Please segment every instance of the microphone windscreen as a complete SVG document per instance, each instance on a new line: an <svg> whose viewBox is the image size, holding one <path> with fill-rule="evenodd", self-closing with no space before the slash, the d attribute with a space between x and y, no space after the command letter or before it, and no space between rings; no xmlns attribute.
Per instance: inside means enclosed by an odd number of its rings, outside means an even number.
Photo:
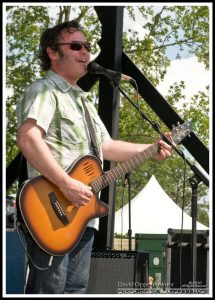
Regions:
<svg viewBox="0 0 215 300"><path fill-rule="evenodd" d="M96 70L95 65L96 63L92 61L93 62L91 62L87 65L87 69L89 73L94 74L96 74Z"/></svg>
<svg viewBox="0 0 215 300"><path fill-rule="evenodd" d="M89 63L87 67L88 72L92 74L104 74L106 70L106 69L102 67L98 64L97 63L92 61L92 62Z"/></svg>

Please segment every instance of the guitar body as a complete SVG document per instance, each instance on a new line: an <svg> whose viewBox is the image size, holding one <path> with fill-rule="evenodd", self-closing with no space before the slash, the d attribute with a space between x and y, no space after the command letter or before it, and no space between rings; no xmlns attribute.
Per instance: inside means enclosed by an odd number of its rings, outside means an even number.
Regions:
<svg viewBox="0 0 215 300"><path fill-rule="evenodd" d="M38 176L25 182L22 187L19 193L19 208L24 221L29 231L36 242L43 250L53 255L63 255L71 251L77 244L81 238L88 222L92 219L97 217L101 217L108 214L109 210L109 207L98 199L96 195L93 196L87 205L76 208L69 200L68 201L55 185L42 176ZM80 181L87 185L93 180L98 177L103 173L99 160L94 155L86 155L79 159L68 173L70 177Z"/></svg>

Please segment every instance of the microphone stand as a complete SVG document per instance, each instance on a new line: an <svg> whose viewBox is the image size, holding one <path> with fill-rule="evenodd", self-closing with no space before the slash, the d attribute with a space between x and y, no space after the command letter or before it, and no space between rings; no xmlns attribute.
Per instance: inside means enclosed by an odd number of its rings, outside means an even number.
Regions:
<svg viewBox="0 0 215 300"><path fill-rule="evenodd" d="M129 251L131 251L131 238L132 234L131 223L131 187L130 176L130 172L125 175L125 180L127 181L128 191L128 218L129 222L128 235L129 247Z"/></svg>
<svg viewBox="0 0 215 300"><path fill-rule="evenodd" d="M166 137L161 131L158 124L149 119L146 115L126 94L121 88L118 83L120 80L120 73L117 73L115 77L116 78L110 79L109 77L110 82L113 87L113 88L118 89L127 100L132 104L142 117L144 119L160 134L161 138L175 150L189 166L190 168L194 173L193 177L188 180L190 180L190 184L192 188L192 198L191 202L192 208L192 273L193 285L194 287L196 282L197 268L197 254L196 243L197 239L196 234L196 227L197 205L197 190L198 184L202 181L205 185L209 187L209 182L208 180L200 170L185 157L183 152L176 148Z"/></svg>
<svg viewBox="0 0 215 300"><path fill-rule="evenodd" d="M189 180L190 185L192 189L192 200L191 204L192 204L191 210L192 218L192 244L191 242L192 248L192 271L193 269L192 276L193 289L195 292L197 280L197 247L196 249L197 241L196 227L197 215L197 191L198 185L201 181L199 177L195 175L191 176L193 177L188 178Z"/></svg>

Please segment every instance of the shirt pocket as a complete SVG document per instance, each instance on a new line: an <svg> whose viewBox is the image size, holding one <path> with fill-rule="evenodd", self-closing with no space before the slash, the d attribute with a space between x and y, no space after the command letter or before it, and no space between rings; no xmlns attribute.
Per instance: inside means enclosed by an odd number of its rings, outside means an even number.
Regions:
<svg viewBox="0 0 215 300"><path fill-rule="evenodd" d="M84 128L83 119L80 114L74 111L72 112L68 112L62 109L60 109L60 114L61 116L60 123L61 137L63 142L69 142L75 144L80 143L86 140L86 138L83 134L85 133Z"/></svg>

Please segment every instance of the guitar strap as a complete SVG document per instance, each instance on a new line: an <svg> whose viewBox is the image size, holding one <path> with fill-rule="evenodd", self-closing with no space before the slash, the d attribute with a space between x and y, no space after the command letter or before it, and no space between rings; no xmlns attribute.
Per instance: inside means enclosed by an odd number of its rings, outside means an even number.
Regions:
<svg viewBox="0 0 215 300"><path fill-rule="evenodd" d="M19 191L24 182L28 179L27 168L27 161L22 152L19 153L20 157L19 167L18 176L18 191L16 196L16 200L17 216L17 221L23 223L23 222L20 210L19 209Z"/></svg>
<svg viewBox="0 0 215 300"><path fill-rule="evenodd" d="M24 181L26 181L28 179L27 170L27 163L26 159L22 153L22 152L19 153L21 154L20 161L19 169L18 180L18 187L20 187Z"/></svg>
<svg viewBox="0 0 215 300"><path fill-rule="evenodd" d="M100 161L101 163L101 154L100 156L98 141L96 137L96 130L94 122L89 112L85 102L85 99L81 97L81 99L84 109L86 122L87 122L89 132L91 140L91 145L94 153Z"/></svg>

